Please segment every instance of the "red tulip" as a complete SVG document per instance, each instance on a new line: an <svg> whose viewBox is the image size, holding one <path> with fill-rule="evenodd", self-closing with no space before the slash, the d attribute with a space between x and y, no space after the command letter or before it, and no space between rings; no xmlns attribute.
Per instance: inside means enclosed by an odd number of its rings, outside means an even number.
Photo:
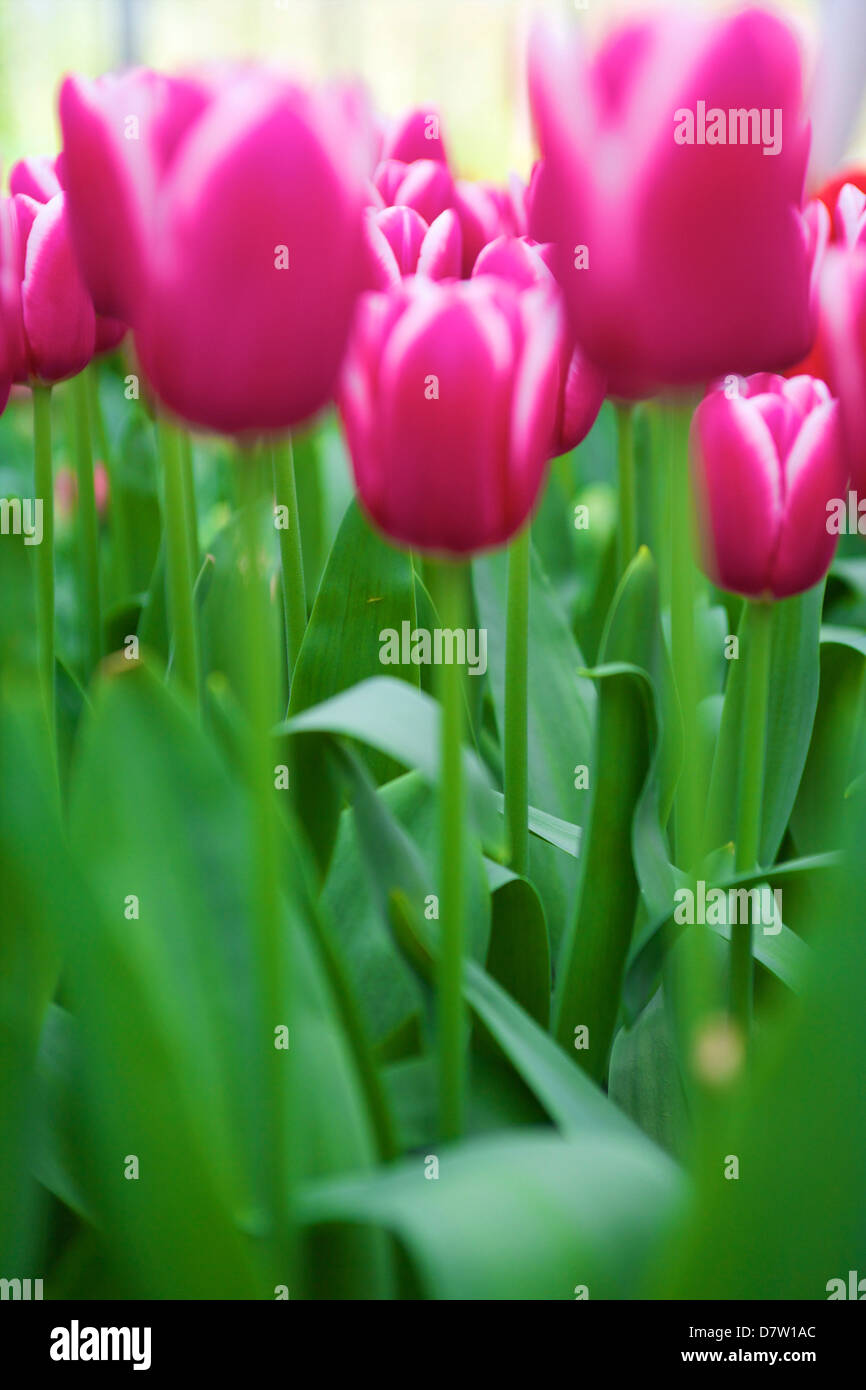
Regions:
<svg viewBox="0 0 866 1390"><path fill-rule="evenodd" d="M561 372L559 406L550 452L555 457L572 449L587 435L596 419L605 395L605 380L603 375L572 342L570 333L564 328L561 350ZM483 275L492 275L508 281L521 288L544 283L554 293L557 288L550 266L551 248L543 247L527 238L500 237L487 245L480 254L473 270L473 278Z"/></svg>
<svg viewBox="0 0 866 1390"><path fill-rule="evenodd" d="M487 276L468 282L437 283L417 276L383 294L367 294L361 300L339 396L360 500L375 524L398 544L436 553L463 555L503 544L524 524L535 503L544 478L558 402L562 324L557 297L542 285L523 291Z"/></svg>
<svg viewBox="0 0 866 1390"><path fill-rule="evenodd" d="M68 78L59 98L70 212L81 263L99 309L129 317L141 366L160 399L186 421L233 435L283 430L311 416L332 396L357 295L363 284L364 147L354 92L311 93L265 69L241 67L173 80L142 72L94 83Z"/></svg>
<svg viewBox="0 0 866 1390"><path fill-rule="evenodd" d="M780 20L753 8L727 18L709 17L692 7L623 26L589 59L578 45L538 28L531 49L530 93L543 159L531 193L530 236L557 244L556 273L565 292L576 338L592 359L608 372L611 393L626 397L648 396L663 386L686 386L727 372L786 366L801 359L812 338L809 229L801 210L810 133L801 112L801 63L793 34Z"/></svg>
<svg viewBox="0 0 866 1390"><path fill-rule="evenodd" d="M803 376L790 379L761 373L746 380L734 379L736 390L713 389L695 411L691 433L692 466L702 534L704 566L711 579L722 588L753 598L785 598L810 588L822 578L832 561L838 537L828 526L828 502L844 497L847 477L838 408L825 383Z"/></svg>

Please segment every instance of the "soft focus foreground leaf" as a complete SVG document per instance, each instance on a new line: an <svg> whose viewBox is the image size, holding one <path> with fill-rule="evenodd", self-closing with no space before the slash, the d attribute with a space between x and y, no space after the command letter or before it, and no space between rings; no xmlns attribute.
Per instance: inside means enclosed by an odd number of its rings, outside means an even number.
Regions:
<svg viewBox="0 0 866 1390"><path fill-rule="evenodd" d="M0 765L4 777L0 802L0 882L3 902L0 917L0 1250L5 1270L20 1270L26 1275L37 1276L38 1245L37 1196L29 1175L37 1140L37 1109L34 1103L34 1069L40 1032L59 972L58 926L68 909L64 855L56 799L45 757L46 747L36 688L31 683L14 684L8 667L4 672L0 700Z"/></svg>
<svg viewBox="0 0 866 1390"><path fill-rule="evenodd" d="M424 1294L439 1299L573 1299L582 1285L590 1298L627 1298L637 1292L644 1268L681 1199L682 1184L675 1166L660 1151L619 1137L589 1133L564 1139L541 1131L518 1136L504 1135L440 1151L438 1180L425 1179L425 1159L421 1155L378 1177L321 1184L307 1192L302 1209L310 1221L351 1220L380 1225L398 1237L413 1260Z"/></svg>
<svg viewBox="0 0 866 1390"><path fill-rule="evenodd" d="M106 681L85 729L73 785L72 818L77 851L88 870L103 910L99 922L78 922L69 934L70 990L82 1036L97 1199L131 1288L164 1296L272 1297L275 1272L266 1270L256 1239L268 1229L260 1189L264 1066L291 1060L298 1076L291 1124L301 1173L336 1171L372 1162L373 1142L354 1066L335 1016L299 890L288 899L285 923L298 976L289 1053L274 1049L274 1021L262 1017L250 947L249 821L246 804L181 706L140 667ZM140 1158L139 1182L124 1179L125 1154ZM130 893L139 898L139 919L124 915ZM376 1279L376 1260L368 1245L370 1282Z"/></svg>
<svg viewBox="0 0 866 1390"><path fill-rule="evenodd" d="M766 1028L752 1076L720 1099L712 1129L703 1142L697 1200L679 1239L665 1255L651 1287L658 1297L826 1299L828 1281L862 1269L866 1238L866 1201L862 1179L866 1164L866 1115L863 1108L860 1060L866 1053L866 958L863 951L862 858L866 824L866 808L860 799L848 812L846 863L829 877L811 938L814 946L808 990L800 1000L790 999L783 1016ZM732 1154L739 1160L739 1177L725 1178L724 1168Z"/></svg>

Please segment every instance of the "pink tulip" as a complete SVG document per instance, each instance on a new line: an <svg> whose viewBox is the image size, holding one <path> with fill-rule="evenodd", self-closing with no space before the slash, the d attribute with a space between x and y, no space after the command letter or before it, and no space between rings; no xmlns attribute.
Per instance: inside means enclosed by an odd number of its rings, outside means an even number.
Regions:
<svg viewBox="0 0 866 1390"><path fill-rule="evenodd" d="M690 445L706 572L716 585L751 598L785 598L810 588L824 576L833 558L838 536L828 527L828 502L844 497L847 478L838 407L825 383L806 376L787 379L767 373L744 380L734 378L736 390L714 389L703 399L693 418Z"/></svg>
<svg viewBox="0 0 866 1390"><path fill-rule="evenodd" d="M430 226L413 208L395 207L376 212L372 208L366 211L364 229L369 261L368 286L372 289L385 290L405 276L417 273L436 280L459 277L462 257L462 237L460 225L453 210L443 211Z"/></svg>
<svg viewBox="0 0 866 1390"><path fill-rule="evenodd" d="M554 458L574 448L589 432L596 419L605 395L605 377L573 343L570 333L564 328L561 349L561 370L559 406L550 452ZM492 275L524 289L536 284L546 284L553 293L557 288L550 266L552 248L541 246L527 238L500 237L488 244L479 255L472 273L473 278L483 275Z"/></svg>
<svg viewBox="0 0 866 1390"><path fill-rule="evenodd" d="M142 72L94 83L68 77L59 97L68 197L78 255L98 309L130 320L142 368L157 396L175 413L195 425L238 435L287 429L314 414L332 396L365 266L362 226L366 148L359 121L357 93L349 91L308 92L267 69L250 66L173 79Z"/></svg>
<svg viewBox="0 0 866 1390"><path fill-rule="evenodd" d="M374 172L372 201L375 207L411 207L430 223L447 210L454 210L460 224L462 245L461 275L468 277L481 250L492 240L502 235L517 236L526 233L525 189L515 174L503 190L490 183L455 178L448 163L439 129L437 112L410 111L383 142L381 159Z"/></svg>
<svg viewBox="0 0 866 1390"><path fill-rule="evenodd" d="M19 161L11 170L9 181L10 190L13 195L24 195L43 206L63 191L60 175L63 171L61 158L51 159L43 155ZM119 345L126 332L126 325L119 319L98 315L96 319L95 338L95 354L111 351ZM65 220L68 236L68 205Z"/></svg>
<svg viewBox="0 0 866 1390"><path fill-rule="evenodd" d="M618 28L592 57L573 41L537 28L531 45L530 95L544 162L533 179L529 231L534 238L557 244L556 272L565 293L576 338L589 356L608 372L611 393L629 399L731 373L790 366L807 352L814 328L810 302L811 232L801 210L810 133L801 113L801 62L793 34L780 20L755 8L725 18L707 16L694 7L670 11Z"/></svg>
<svg viewBox="0 0 866 1390"><path fill-rule="evenodd" d="M816 341L802 368L821 376L839 399L849 465L855 486L861 493L866 492L866 195L851 183L839 190L830 225L831 242L821 265L818 287L819 325Z"/></svg>
<svg viewBox="0 0 866 1390"><path fill-rule="evenodd" d="M11 263L17 269L18 291L9 290L9 331L15 337L8 347L8 367L13 381L51 384L81 372L93 356L95 344L95 317L92 302L79 272L69 235L64 194L58 193L43 205L21 192L4 201Z"/></svg>
<svg viewBox="0 0 866 1390"><path fill-rule="evenodd" d="M503 544L524 524L534 505L544 478L558 402L562 326L558 298L542 285L523 291L487 276L468 282L437 283L421 277L406 280L385 294L367 294L361 299L339 398L361 503L376 525L399 544L437 553L463 555Z"/></svg>

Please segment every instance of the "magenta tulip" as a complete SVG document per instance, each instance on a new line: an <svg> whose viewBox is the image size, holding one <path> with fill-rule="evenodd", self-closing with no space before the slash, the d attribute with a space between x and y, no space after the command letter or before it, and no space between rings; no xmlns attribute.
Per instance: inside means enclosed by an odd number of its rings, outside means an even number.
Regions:
<svg viewBox="0 0 866 1390"><path fill-rule="evenodd" d="M728 18L710 17L680 8L615 30L595 55L542 27L535 31L530 60L530 95L544 163L533 179L529 232L535 239L557 243L556 272L565 293L575 336L591 358L608 373L610 393L627 399L652 394L663 386L681 387L727 373L783 368L797 362L808 349L814 329L810 292L811 244L801 205L810 132L801 111L801 62L794 35L778 18L752 8Z"/></svg>
<svg viewBox="0 0 866 1390"><path fill-rule="evenodd" d="M285 430L310 417L332 397L365 264L362 227L366 149L354 92L311 93L263 68L234 68L176 80L143 73L92 83L69 77L61 90L60 109L70 214L81 264L99 310L129 319L142 368L157 396L178 416L196 425L236 435Z"/></svg>
<svg viewBox="0 0 866 1390"><path fill-rule="evenodd" d="M401 545L439 554L464 555L503 544L523 525L533 508L543 481L558 405L562 324L558 298L542 285L523 291L487 276L470 282L438 283L415 276L384 294L367 294L361 300L341 385L340 400L360 501L377 527Z"/></svg>
<svg viewBox="0 0 866 1390"><path fill-rule="evenodd" d="M516 236L526 232L525 189L514 175L506 190L489 183L455 179L443 155L435 152L427 154L416 130L411 142L408 137L395 144L385 144L385 156L375 169L373 177L375 206L412 208L429 223L449 208L455 212L461 228L462 250L461 274L468 278L481 250L492 240L502 235ZM403 150L402 157L388 151L392 150ZM412 113L417 125L419 113Z"/></svg>
<svg viewBox="0 0 866 1390"><path fill-rule="evenodd" d="M828 503L844 497L848 473L843 447L838 406L825 383L803 375L789 379L761 373L746 380L729 379L727 388L713 389L700 404L693 418L690 446L706 573L722 588L753 598L784 598L806 590L823 578L832 560L838 538L828 523Z"/></svg>
<svg viewBox="0 0 866 1390"><path fill-rule="evenodd" d="M558 413L550 450L553 458L572 449L587 435L596 419L605 395L605 377L572 342L571 335L564 326L561 354L561 378ZM546 283L553 292L557 288L550 266L551 248L538 245L527 238L500 237L489 243L479 255L472 273L473 278L483 275L491 275L508 281L520 288Z"/></svg>
<svg viewBox="0 0 866 1390"><path fill-rule="evenodd" d="M384 291L406 275L421 274L435 280L459 278L462 258L462 236L460 224L453 210L445 210L429 225L413 208L395 207L377 211L366 209L364 230L369 262L368 288Z"/></svg>
<svg viewBox="0 0 866 1390"><path fill-rule="evenodd" d="M12 194L26 197L41 205L45 205L63 191L60 175L62 171L61 160L40 156L19 161L10 172L9 186ZM126 324L119 319L96 315L94 354L110 351L119 345L126 332ZM64 222L67 237L69 233L68 206L64 198L65 213ZM80 281L80 274L75 276Z"/></svg>
<svg viewBox="0 0 866 1390"><path fill-rule="evenodd" d="M866 494L866 195L850 183L841 189L834 209L831 243L824 258L819 281L819 328L815 344L804 368L823 376L839 399L849 465L855 487Z"/></svg>

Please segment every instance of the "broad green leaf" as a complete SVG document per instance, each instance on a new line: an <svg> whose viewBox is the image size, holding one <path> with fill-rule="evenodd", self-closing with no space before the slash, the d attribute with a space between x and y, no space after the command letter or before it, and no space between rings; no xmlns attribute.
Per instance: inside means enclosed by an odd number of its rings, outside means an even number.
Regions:
<svg viewBox="0 0 866 1390"><path fill-rule="evenodd" d="M389 756L405 767L420 770L431 784L438 779L440 708L433 699L405 682L385 675L368 679L322 703L293 715L276 730L278 734L329 734L355 739ZM486 849L500 857L503 853L504 827L492 795L486 770L474 754L467 748L464 752L464 766L470 810Z"/></svg>
<svg viewBox="0 0 866 1390"><path fill-rule="evenodd" d="M539 1131L470 1142L438 1153L438 1180L427 1181L423 1154L377 1176L316 1185L304 1194L302 1212L308 1221L353 1220L380 1226L398 1237L412 1260L425 1296L438 1299L522 1299L627 1298L637 1296L645 1268L666 1228L682 1202L682 1183L675 1165L657 1149L617 1136L589 1132L564 1138Z"/></svg>
<svg viewBox="0 0 866 1390"><path fill-rule="evenodd" d="M274 1269L267 1272L253 1236L268 1231L261 1184L271 1067L292 1064L305 1083L283 1089L299 1173L322 1173L371 1163L375 1145L358 1077L317 952L301 860L287 830L283 941L290 942L295 979L290 1020L264 1018L251 923L251 824L247 803L183 708L140 667L105 683L85 724L72 790L72 823L77 854L87 871L102 909L98 921L77 924L67 933L71 1006L81 1030L99 1207L130 1288L166 1296L273 1297ZM275 1022L291 1024L291 1051L279 1052L274 1046ZM123 1180L123 1154L139 1156L140 1184ZM367 1287L375 1287L381 1266L370 1247ZM131 893L138 899L139 918L125 915Z"/></svg>

